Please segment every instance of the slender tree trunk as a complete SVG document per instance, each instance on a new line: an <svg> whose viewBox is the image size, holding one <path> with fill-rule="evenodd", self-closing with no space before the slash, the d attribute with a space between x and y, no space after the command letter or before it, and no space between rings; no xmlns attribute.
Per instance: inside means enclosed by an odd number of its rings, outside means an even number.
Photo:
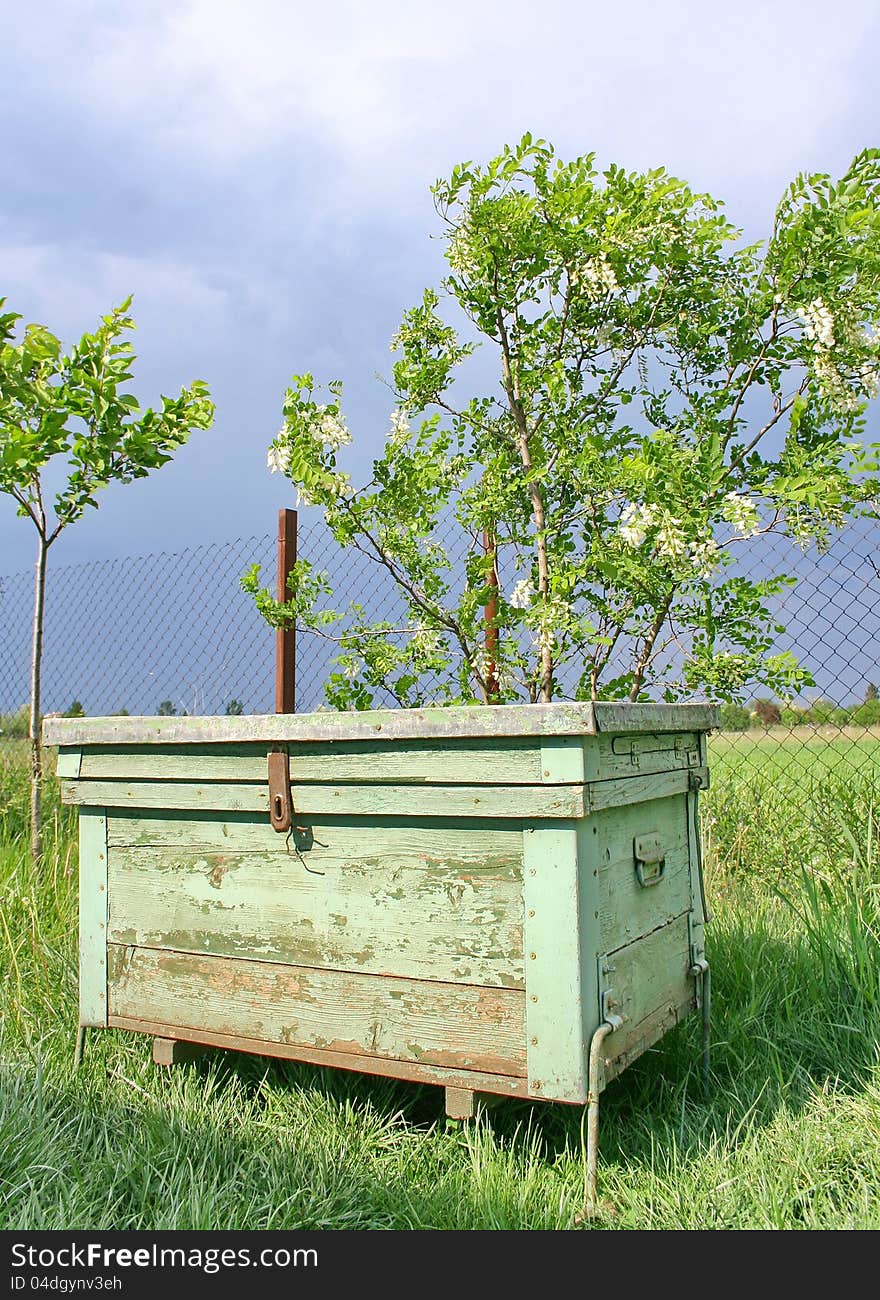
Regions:
<svg viewBox="0 0 880 1300"><path fill-rule="evenodd" d="M497 704L499 691L498 670L498 660L499 640L496 622L498 614L497 592L499 586L497 564L497 543L494 529L483 528L483 550L490 562L487 578L487 584L492 594L487 602L484 612L486 664L485 675L485 695L487 704Z"/></svg>
<svg viewBox="0 0 880 1300"><path fill-rule="evenodd" d="M504 383L517 431L517 444L523 466L528 475L532 468L528 425L512 363L510 344L501 308L495 311L502 351L502 368ZM537 481L532 479L528 485L535 526L538 569L538 592L546 601L549 595L549 564L545 532L546 520L543 494ZM553 646L548 633L544 632L540 640L540 676L539 699L542 703L552 702Z"/></svg>
<svg viewBox="0 0 880 1300"><path fill-rule="evenodd" d="M41 670L46 569L48 548L46 537L42 533L39 537L35 579L31 677L29 735L31 754L31 789L30 812L31 851L34 862L39 863L42 857L43 844L42 835L42 756L41 733Z"/></svg>

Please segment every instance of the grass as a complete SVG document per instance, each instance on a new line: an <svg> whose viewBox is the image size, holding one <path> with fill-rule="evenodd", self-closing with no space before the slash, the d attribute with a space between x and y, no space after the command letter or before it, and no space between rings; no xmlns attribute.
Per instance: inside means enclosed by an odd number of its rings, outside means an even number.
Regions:
<svg viewBox="0 0 880 1300"><path fill-rule="evenodd" d="M599 1192L609 1206L600 1218L582 1223L583 1165L579 1109L503 1101L469 1126L444 1121L440 1090L220 1052L167 1072L150 1065L148 1039L116 1031L93 1033L81 1071L71 1068L76 1010L74 822L49 781L47 857L38 878L30 867L26 845L27 775L17 758L0 764L0 1227L21 1229L302 1228L407 1229L880 1228L880 852L877 772L828 771L827 755L816 760L811 777L786 778L784 755L756 775L744 747L729 746L715 761L714 786L705 804L707 887L712 910L713 1052L710 1094L699 1089L699 1028L693 1016L623 1073L603 1095Z"/></svg>

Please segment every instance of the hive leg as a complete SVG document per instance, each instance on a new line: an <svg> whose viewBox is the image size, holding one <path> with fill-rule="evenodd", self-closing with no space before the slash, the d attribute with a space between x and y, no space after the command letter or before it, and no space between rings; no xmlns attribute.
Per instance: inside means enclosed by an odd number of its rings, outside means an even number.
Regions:
<svg viewBox="0 0 880 1300"><path fill-rule="evenodd" d="M445 1086L445 1102L446 1114L448 1118L461 1120L472 1119L476 1112L476 1095L473 1090L464 1088Z"/></svg>
<svg viewBox="0 0 880 1300"><path fill-rule="evenodd" d="M153 1042L152 1057L155 1064L169 1067L173 1065L196 1059L210 1049L205 1045L186 1041L160 1037L154 1037Z"/></svg>
<svg viewBox="0 0 880 1300"><path fill-rule="evenodd" d="M77 1030L74 1058L74 1068L77 1070L82 1063L84 1051L86 1034L86 1026L80 1025Z"/></svg>
<svg viewBox="0 0 880 1300"><path fill-rule="evenodd" d="M606 1037L621 1023L617 1017L609 1017L608 1021L602 1023L592 1036L589 1055L588 1090L587 1135L584 1214L588 1216L595 1215L598 1211L597 1183L599 1124L599 1098L603 1081L602 1045Z"/></svg>

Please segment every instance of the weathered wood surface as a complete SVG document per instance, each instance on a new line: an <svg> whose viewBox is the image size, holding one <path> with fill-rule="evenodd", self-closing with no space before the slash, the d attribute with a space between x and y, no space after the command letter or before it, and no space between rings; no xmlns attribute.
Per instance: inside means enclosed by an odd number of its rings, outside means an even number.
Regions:
<svg viewBox="0 0 880 1300"><path fill-rule="evenodd" d="M593 782L587 786L587 812L592 813L619 806L633 805L645 801L668 798L689 791L692 774L700 773L708 785L707 769L690 767L685 769L661 772L649 775L637 775Z"/></svg>
<svg viewBox="0 0 880 1300"><path fill-rule="evenodd" d="M595 747L597 751L597 779L646 775L678 769L701 766L698 732L659 733L616 735L602 734L585 742L588 747Z"/></svg>
<svg viewBox="0 0 880 1300"><path fill-rule="evenodd" d="M426 741L419 745L408 742L356 742L344 747L328 742L292 746L289 761L292 781L337 784L415 784L434 783L468 785L541 784L548 780L542 771L542 750L537 738L521 740L486 740ZM78 771L58 771L61 777L87 780L143 780L199 782L267 782L267 747L236 745L170 745L85 749ZM582 780L575 774L568 782Z"/></svg>
<svg viewBox="0 0 880 1300"><path fill-rule="evenodd" d="M207 1046L271 1057L326 1067L343 1069L383 1077L392 1077L414 1082L476 1090L482 1095L525 1097L528 1084L524 1076L486 1074L476 1071L437 1067L414 1061L403 1061L367 1055L337 1052L286 1043L269 1042L178 1025L168 1025L130 1017L112 1016L108 1019L110 1027L164 1037L171 1037Z"/></svg>
<svg viewBox="0 0 880 1300"><path fill-rule="evenodd" d="M264 741L276 743L316 740L398 739L548 735L590 735L602 732L699 731L719 726L719 709L707 704L634 704L613 702L604 704L556 704L439 708L228 717L185 717L45 719L42 736L46 745L209 743Z"/></svg>
<svg viewBox="0 0 880 1300"><path fill-rule="evenodd" d="M108 997L111 1016L184 1026L262 1041L308 1046L332 1052L370 1055L493 1074L522 1075L525 1071L524 994L518 990L449 985L387 977L324 971L267 963L112 945L108 946Z"/></svg>
<svg viewBox="0 0 880 1300"><path fill-rule="evenodd" d="M590 818L591 835L584 837L585 849L595 854L599 869L599 905L601 928L601 951L607 953L667 924L688 910L691 904L691 889L685 795L668 799L647 801L634 806L609 809ZM635 866L634 838L654 833L659 834L666 857L663 874L657 883L644 887L639 884Z"/></svg>
<svg viewBox="0 0 880 1300"><path fill-rule="evenodd" d="M79 1024L85 1026L105 1026L107 1021L107 966L106 957L108 906L108 868L107 823L103 809L83 807L79 818Z"/></svg>
<svg viewBox="0 0 880 1300"><path fill-rule="evenodd" d="M56 774L59 779L76 779L80 776L81 768L82 752L79 748L59 749L56 764Z"/></svg>
<svg viewBox="0 0 880 1300"><path fill-rule="evenodd" d="M692 982L690 995L677 1005L673 999L636 1024L625 1024L606 1039L604 1045L605 1056L603 1064L605 1085L615 1078L630 1064L651 1047L672 1028L696 1008L695 989Z"/></svg>
<svg viewBox="0 0 880 1300"><path fill-rule="evenodd" d="M683 915L664 927L640 938L603 959L604 987L613 991L614 1011L624 1017L628 1026L634 1026L664 1007L682 1005L693 993L693 978L690 974L690 941L687 915Z"/></svg>
<svg viewBox="0 0 880 1300"><path fill-rule="evenodd" d="M289 853L278 835L271 850L198 852L189 847L114 847L110 855L111 941L120 944L231 956L308 966L469 984L523 987L521 836L483 834L484 848L495 848L479 860L460 856L468 832L445 828L420 836L419 854L412 853L414 834L398 827L344 828L323 826L318 836L293 833Z"/></svg>
<svg viewBox="0 0 880 1300"><path fill-rule="evenodd" d="M586 1093L586 1061L583 1037L582 972L579 921L578 829L574 821L524 829L523 881L527 1059L530 1095L570 1101L584 1100Z"/></svg>
<svg viewBox="0 0 880 1300"><path fill-rule="evenodd" d="M415 792L411 786L356 786L292 783L291 792L296 816L327 815L352 815L441 817L554 818L581 817L585 811L583 786L424 786ZM64 802L107 807L182 809L262 813L268 818L269 803L268 784L230 784L219 782L190 783L157 781L64 781L60 783Z"/></svg>

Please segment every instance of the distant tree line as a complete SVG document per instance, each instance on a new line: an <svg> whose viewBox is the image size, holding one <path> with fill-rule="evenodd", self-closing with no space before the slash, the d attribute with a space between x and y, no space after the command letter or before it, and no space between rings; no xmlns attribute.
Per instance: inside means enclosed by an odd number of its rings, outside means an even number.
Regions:
<svg viewBox="0 0 880 1300"><path fill-rule="evenodd" d="M862 702L842 706L821 696L804 707L775 702L768 698L756 698L750 706L740 704L724 704L721 708L722 729L726 731L746 731L751 728L829 726L880 726L880 701L877 684L868 681Z"/></svg>

